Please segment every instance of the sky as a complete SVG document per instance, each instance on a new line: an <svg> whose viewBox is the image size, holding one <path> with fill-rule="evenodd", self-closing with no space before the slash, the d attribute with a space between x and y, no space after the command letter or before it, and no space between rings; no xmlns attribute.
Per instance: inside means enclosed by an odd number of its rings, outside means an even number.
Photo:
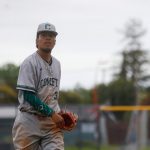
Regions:
<svg viewBox="0 0 150 150"><path fill-rule="evenodd" d="M143 37L143 44L144 48L150 50L150 16L149 18L150 10L150 0L0 0L0 64L13 63L19 66L25 58L36 51L35 40L37 28L40 23L47 22L54 24L58 33L56 45L52 52L53 56L60 60L62 70L61 85L61 89L71 89L77 86L80 86L86 88L92 88L95 84L109 82L112 78L113 73L116 71L120 61L119 52L123 49L122 36L117 30L123 29L126 23L133 18L141 20L144 28L147 30L147 34Z"/></svg>

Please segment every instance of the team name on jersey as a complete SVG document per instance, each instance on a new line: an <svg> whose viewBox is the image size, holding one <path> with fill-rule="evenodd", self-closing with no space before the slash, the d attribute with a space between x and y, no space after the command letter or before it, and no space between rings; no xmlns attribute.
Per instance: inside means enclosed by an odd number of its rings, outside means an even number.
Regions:
<svg viewBox="0 0 150 150"><path fill-rule="evenodd" d="M44 88L42 87L50 85L53 86L58 87L58 79L49 77L45 78L40 80L40 88Z"/></svg>

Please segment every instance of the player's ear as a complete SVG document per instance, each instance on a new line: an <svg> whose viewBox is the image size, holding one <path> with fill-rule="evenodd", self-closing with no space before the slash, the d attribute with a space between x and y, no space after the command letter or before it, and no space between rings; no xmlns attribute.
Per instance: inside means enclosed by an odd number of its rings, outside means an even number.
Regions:
<svg viewBox="0 0 150 150"><path fill-rule="evenodd" d="M36 46L38 49L38 38L36 38Z"/></svg>
<svg viewBox="0 0 150 150"><path fill-rule="evenodd" d="M38 49L38 45L39 33L37 33L36 38L36 46Z"/></svg>

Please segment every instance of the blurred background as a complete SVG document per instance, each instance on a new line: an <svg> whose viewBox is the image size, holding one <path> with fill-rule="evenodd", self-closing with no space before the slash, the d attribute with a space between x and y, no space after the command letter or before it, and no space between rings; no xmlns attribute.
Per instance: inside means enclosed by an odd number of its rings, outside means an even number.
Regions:
<svg viewBox="0 0 150 150"><path fill-rule="evenodd" d="M150 54L150 1L146 0L112 0L54 0L0 0L0 55L0 150L14 150L12 142L12 137L11 132L18 105L16 85L19 68L20 65L25 58L36 51L35 41L37 28L40 23L49 22L55 25L58 34L55 48L51 54L60 60L62 69L60 98L59 102L63 109L67 105L67 109L76 112L79 116L79 121L76 129L70 132L65 132L65 150L72 150L150 150L150 117L149 113L150 107ZM102 108L102 107L113 106L108 110ZM129 106L135 106L129 110ZM136 106L140 106L137 110ZM123 109L121 106L125 106Z"/></svg>

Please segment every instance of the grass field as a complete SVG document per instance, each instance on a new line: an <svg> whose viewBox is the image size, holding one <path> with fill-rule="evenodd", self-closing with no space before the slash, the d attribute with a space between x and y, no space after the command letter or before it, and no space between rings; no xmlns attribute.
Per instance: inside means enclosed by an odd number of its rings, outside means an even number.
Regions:
<svg viewBox="0 0 150 150"><path fill-rule="evenodd" d="M98 150L98 149L99 148L93 147L81 147L83 148L75 147L66 147L65 150ZM115 146L102 146L101 148L100 146L99 150L116 150L120 150L121 147ZM142 150L150 150L150 147L145 148L141 149Z"/></svg>
<svg viewBox="0 0 150 150"><path fill-rule="evenodd" d="M96 147L85 147L85 146L81 148L77 147L66 147L65 150L98 150L98 148ZM104 147L100 147L99 150L119 150L119 148L115 146L102 146Z"/></svg>

